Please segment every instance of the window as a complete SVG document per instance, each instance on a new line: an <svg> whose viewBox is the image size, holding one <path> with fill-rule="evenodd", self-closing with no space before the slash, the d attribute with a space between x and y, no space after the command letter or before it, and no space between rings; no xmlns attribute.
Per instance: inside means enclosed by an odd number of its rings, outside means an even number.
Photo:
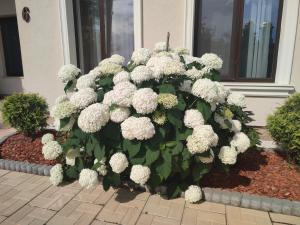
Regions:
<svg viewBox="0 0 300 225"><path fill-rule="evenodd" d="M133 0L73 0L74 12L78 61L82 70L86 73L97 65L101 59L109 57L113 54L119 54L123 56L127 59L129 59L134 48L133 12Z"/></svg>
<svg viewBox="0 0 300 225"><path fill-rule="evenodd" d="M279 39L282 8L283 0L201 0L196 1L195 10L194 56L200 56L207 52L212 52L217 54L223 59L224 63L221 72L222 80L227 81L259 81L270 82L274 81L276 69L276 63Z"/></svg>
<svg viewBox="0 0 300 225"><path fill-rule="evenodd" d="M0 35L2 42L3 52L5 63L5 67L7 76L13 76L17 77L19 76L23 76L23 72L21 54L20 46L18 29L17 22L17 18L15 17L9 17L7 18L0 18Z"/></svg>

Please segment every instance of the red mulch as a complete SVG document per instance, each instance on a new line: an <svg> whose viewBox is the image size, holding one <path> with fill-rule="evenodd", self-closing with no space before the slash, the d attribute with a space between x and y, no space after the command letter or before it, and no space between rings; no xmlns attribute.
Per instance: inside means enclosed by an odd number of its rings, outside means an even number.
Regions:
<svg viewBox="0 0 300 225"><path fill-rule="evenodd" d="M209 174L204 177L202 185L206 187L212 187L224 189L231 191L244 192L251 194L263 195L266 196L300 201L300 172L299 167L289 164L286 160L285 156L281 153L266 151L249 150L245 154L241 155L237 161L237 163L228 174L219 170L215 169Z"/></svg>
<svg viewBox="0 0 300 225"><path fill-rule="evenodd" d="M53 160L45 160L42 153L42 147L41 138L43 134L51 132L51 133L55 134L55 131L47 131L43 132L37 133L35 137L29 137L25 136L22 134L17 134L10 137L6 140L0 146L0 158L19 161L23 161L33 163L51 165L55 165L57 161Z"/></svg>

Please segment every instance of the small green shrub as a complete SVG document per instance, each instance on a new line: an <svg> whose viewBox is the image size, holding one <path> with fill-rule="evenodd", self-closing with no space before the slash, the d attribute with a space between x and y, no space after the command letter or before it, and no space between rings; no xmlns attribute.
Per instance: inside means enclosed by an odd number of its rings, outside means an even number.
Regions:
<svg viewBox="0 0 300 225"><path fill-rule="evenodd" d="M289 159L298 164L300 164L300 93L298 93L293 95L286 101L284 105L278 108L274 114L269 116L267 122L267 127L272 136L275 141L281 145L287 152Z"/></svg>
<svg viewBox="0 0 300 225"><path fill-rule="evenodd" d="M6 97L3 102L1 109L4 121L10 124L10 125L26 135L33 135L37 131L46 126L46 122L48 115L48 106L45 99L36 94L13 94L13 95Z"/></svg>

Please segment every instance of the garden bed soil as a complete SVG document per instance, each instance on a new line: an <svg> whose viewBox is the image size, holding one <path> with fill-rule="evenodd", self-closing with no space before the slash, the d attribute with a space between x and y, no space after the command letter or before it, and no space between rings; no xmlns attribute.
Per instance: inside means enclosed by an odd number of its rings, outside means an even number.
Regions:
<svg viewBox="0 0 300 225"><path fill-rule="evenodd" d="M5 159L32 163L50 165L55 165L57 161L53 160L45 160L42 153L42 146L41 139L44 134L49 132L54 134L55 136L55 131L51 130L51 131L47 130L47 131L40 132L33 137L28 137L22 134L16 134L6 139L0 146L0 158Z"/></svg>
<svg viewBox="0 0 300 225"><path fill-rule="evenodd" d="M286 157L282 153L269 151L248 150L244 155L240 155L236 165L233 166L228 174L222 171L215 169L204 177L202 182L202 186L207 187L218 188L231 191L244 192L251 194L261 195L283 199L295 200L300 201L300 171L299 167L290 164L286 161Z"/></svg>

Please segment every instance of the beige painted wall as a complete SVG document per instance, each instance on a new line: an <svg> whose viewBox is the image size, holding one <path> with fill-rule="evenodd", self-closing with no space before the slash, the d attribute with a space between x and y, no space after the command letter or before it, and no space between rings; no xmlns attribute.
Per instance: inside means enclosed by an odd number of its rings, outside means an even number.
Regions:
<svg viewBox="0 0 300 225"><path fill-rule="evenodd" d="M295 45L293 62L291 78L291 84L294 85L297 92L300 92L300 16L298 16L298 20L297 31L296 41ZM299 6L299 13L300 11L300 4Z"/></svg>
<svg viewBox="0 0 300 225"><path fill-rule="evenodd" d="M16 0L16 9L18 17L18 23L22 55L24 75L23 84L24 92L36 92L45 97L51 105L57 96L63 93L63 86L57 78L57 73L59 69L64 63L62 42L60 22L59 1L55 0ZM24 6L27 6L30 10L31 19L29 23L26 23L21 17L21 13Z"/></svg>
<svg viewBox="0 0 300 225"><path fill-rule="evenodd" d="M142 26L143 40L142 42L144 47L153 49L155 43L161 41L166 41L167 32L169 31L171 35L170 38L170 45L174 47L180 46L184 46L183 40L184 34L184 27L185 5L185 0L142 0L142 11L143 19Z"/></svg>

